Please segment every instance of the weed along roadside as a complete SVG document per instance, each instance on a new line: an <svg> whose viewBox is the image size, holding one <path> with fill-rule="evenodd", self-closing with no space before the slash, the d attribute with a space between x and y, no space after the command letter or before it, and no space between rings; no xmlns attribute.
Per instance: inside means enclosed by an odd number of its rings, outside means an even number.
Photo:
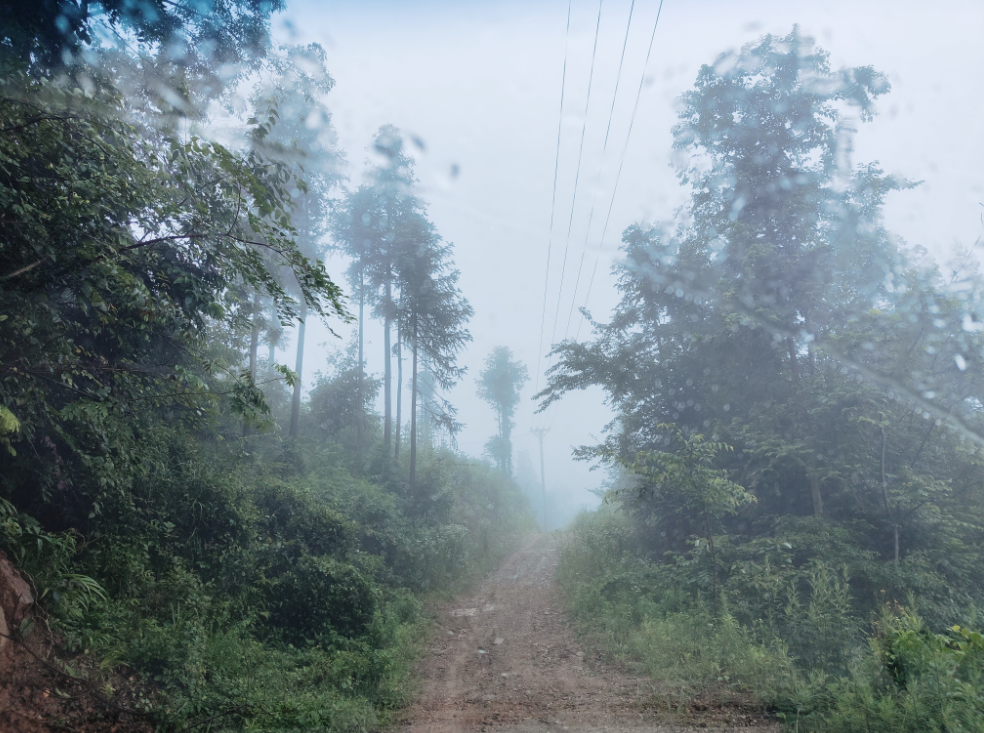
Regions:
<svg viewBox="0 0 984 733"><path fill-rule="evenodd" d="M912 731L948 729L975 731L981 726L979 675L984 641L979 633L956 625L942 633L932 631L916 612L893 604L880 609L867 629L862 628L850 594L848 579L822 567L804 570L801 583L782 584L768 624L740 612L742 601L762 591L741 574L725 581L717 617L706 594L689 579L700 569L682 558L658 564L632 548L635 529L628 511L614 507L581 516L570 529L569 541L561 555L558 577L580 637L607 659L652 680L657 707L688 720L711 711L771 718L793 729L827 731Z"/></svg>

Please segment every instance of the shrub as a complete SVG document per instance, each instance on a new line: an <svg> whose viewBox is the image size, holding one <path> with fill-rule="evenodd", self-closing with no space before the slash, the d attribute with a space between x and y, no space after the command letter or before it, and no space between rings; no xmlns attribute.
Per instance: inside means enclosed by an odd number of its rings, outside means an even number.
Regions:
<svg viewBox="0 0 984 733"><path fill-rule="evenodd" d="M304 555L282 576L270 585L267 604L270 623L284 640L296 644L333 633L346 637L359 636L366 631L378 608L378 592L369 579L351 565L328 558Z"/></svg>

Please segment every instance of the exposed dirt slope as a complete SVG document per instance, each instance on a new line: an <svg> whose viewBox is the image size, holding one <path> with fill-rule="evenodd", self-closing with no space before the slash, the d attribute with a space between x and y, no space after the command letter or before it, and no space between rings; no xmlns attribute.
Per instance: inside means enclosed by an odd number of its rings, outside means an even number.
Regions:
<svg viewBox="0 0 984 733"><path fill-rule="evenodd" d="M118 674L100 677L102 682L112 685L112 689L96 689L94 685L75 680L61 671L67 666L90 680L99 678L92 668L97 661L65 652L54 637L42 629L36 629L23 645L12 641L0 651L0 733L50 733L66 731L81 733L152 733L155 727L144 715L128 712L136 708L140 688L135 679L127 679Z"/></svg>
<svg viewBox="0 0 984 733"><path fill-rule="evenodd" d="M773 733L779 728L763 725L748 727L755 722L740 714L722 716L746 727L721 726L722 712L690 720L690 726L662 721L653 707L653 682L602 665L576 643L569 619L564 615L553 578L557 563L559 538L547 534L511 556L474 594L460 598L440 610L440 629L418 669L423 693L407 714L401 733L469 733L488 730L498 733L541 733L548 731L634 733L638 731L674 733L691 730L707 730Z"/></svg>
<svg viewBox="0 0 984 733"><path fill-rule="evenodd" d="M0 733L50 733L54 731L76 731L80 733L151 733L154 728L146 714L137 711L134 701L143 692L136 677L126 678L119 673L97 675L98 660L67 652L42 621L32 614L36 611L30 585L1 551L0 554ZM36 621L33 633L20 640L19 633L22 621Z"/></svg>

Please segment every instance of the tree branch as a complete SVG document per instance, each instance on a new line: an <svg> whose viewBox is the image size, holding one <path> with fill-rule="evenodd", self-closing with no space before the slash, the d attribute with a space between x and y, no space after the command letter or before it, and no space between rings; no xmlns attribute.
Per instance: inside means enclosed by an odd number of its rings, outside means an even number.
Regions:
<svg viewBox="0 0 984 733"><path fill-rule="evenodd" d="M263 247L275 252L284 257L284 251L267 243L237 237L228 232L226 233L199 233L193 232L184 234L169 235L148 240L142 240L128 246L121 248L121 252L152 246L162 243L187 239L204 239L213 237L230 239L238 243Z"/></svg>

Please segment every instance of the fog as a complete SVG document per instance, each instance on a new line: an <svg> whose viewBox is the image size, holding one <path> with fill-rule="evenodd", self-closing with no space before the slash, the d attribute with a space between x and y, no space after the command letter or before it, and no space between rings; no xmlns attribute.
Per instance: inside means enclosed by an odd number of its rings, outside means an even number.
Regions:
<svg viewBox="0 0 984 733"><path fill-rule="evenodd" d="M601 2L583 2L571 3L569 35L565 33L568 9L565 2L296 2L274 21L274 36L282 42L323 44L328 68L338 83L328 98L352 188L361 182L371 139L381 124L396 124L413 142L420 193L439 232L453 244L463 292L476 310L469 328L474 338L461 359L469 373L448 395L465 425L458 438L459 449L476 457L496 429L493 411L475 395L475 378L486 355L497 345L507 345L531 371L516 418L514 437L518 469L539 479L539 448L530 428L549 428L544 445L552 527L571 517L578 508L598 503L593 494L606 475L572 459L572 446L596 443L612 414L598 388L571 394L538 416L532 394L545 386L551 343L590 335L577 310L585 306L596 320L605 321L618 298L610 268L619 254L621 232L632 222L670 221L689 193L676 179L670 153L679 95L691 87L700 66L767 33L786 35L795 24L831 54L831 67L870 65L888 76L893 90L878 101L875 121L859 127L853 160L880 161L885 170L922 184L888 196L885 211L887 230L943 259L953 244L971 245L981 233L984 100L975 87L984 74L984 57L976 50L984 27L984 5L969 2L913 3L883 2L701 2ZM319 325L307 336L313 371L327 352L342 346ZM366 328L369 371L381 372L381 328L374 322ZM346 263L338 258L327 265L340 283ZM627 148L626 137L643 73L638 108ZM558 118L565 59L564 112ZM555 162L557 166L556 205L551 209ZM612 190L626 149L616 195ZM612 214L602 242L609 204ZM585 117L589 78L592 92ZM290 349L279 358L290 363Z"/></svg>
<svg viewBox="0 0 984 733"><path fill-rule="evenodd" d="M0 696L0 730L351 732L439 730L808 730L829 733L981 733L984 715L984 320L983 3L582 0L523 2L244 0L0 1Z"/></svg>

